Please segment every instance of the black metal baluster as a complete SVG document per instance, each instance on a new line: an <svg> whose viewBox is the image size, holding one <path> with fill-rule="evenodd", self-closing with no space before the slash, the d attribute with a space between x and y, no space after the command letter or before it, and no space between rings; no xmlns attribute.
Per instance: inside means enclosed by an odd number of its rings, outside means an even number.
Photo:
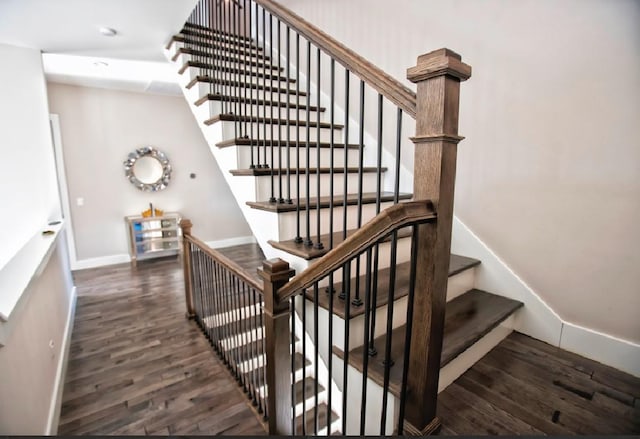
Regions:
<svg viewBox="0 0 640 439"><path fill-rule="evenodd" d="M227 365L227 359L226 350L223 345L222 342L226 337L224 322L224 310L221 301L222 281L220 273L219 265L215 260L213 265L214 281L213 301L216 313L214 320L216 325L217 325L219 337L215 345L215 348L221 357L224 364Z"/></svg>
<svg viewBox="0 0 640 439"><path fill-rule="evenodd" d="M364 324L363 335L364 333L363 350L362 392L361 399L360 430L361 437L365 434L366 416L366 404L368 372L368 362L369 356L366 348L369 344L369 337L373 338L375 335L369 333L369 317L372 309L375 314L376 304L371 302L371 290L372 258L372 249L368 248L366 252L366 264L365 287L365 295L364 304L365 308L364 319Z"/></svg>
<svg viewBox="0 0 640 439"><path fill-rule="evenodd" d="M310 158L310 94L307 95L306 112L306 170L305 174L306 182L306 201L305 205L306 209L306 237L304 242L305 246L313 246L313 241L311 240L310 219L310 181L309 176L310 170L310 166L309 162ZM310 93L311 87L310 77L311 73L311 57L310 53L311 49L311 44L309 40L307 40L307 63L306 68L307 88L307 93Z"/></svg>
<svg viewBox="0 0 640 439"><path fill-rule="evenodd" d="M303 290L302 298L302 332L301 330L303 358L307 358L306 341L306 337L307 329L306 331L307 313L306 309L307 295L307 290ZM307 435L306 426L306 414L307 416L306 403L307 398L306 395L306 387L304 384L306 380L306 367L303 368L302 385L302 399L303 403L302 418L302 435Z"/></svg>
<svg viewBox="0 0 640 439"><path fill-rule="evenodd" d="M329 293L329 308L328 312L329 316L328 321L329 328L328 329L328 352L327 356L328 380L327 426L327 435L331 435L331 430L332 398L332 381L333 359L332 346L333 348L333 320L334 312L333 308L334 304L334 293ZM330 279L333 279L333 271L330 276ZM333 284L331 280L330 285L331 289Z"/></svg>
<svg viewBox="0 0 640 439"><path fill-rule="evenodd" d="M254 133L254 124L250 123L250 133L252 157L253 158L254 145L255 145L256 163L256 168L261 168L260 151L260 138L259 129L256 129L257 133ZM255 7L256 27L255 29L256 33L256 46L258 39L258 8L257 4L249 0L249 30L250 36L253 41L253 34L252 30L253 26L253 11L252 2ZM256 78L255 97L255 117L259 119L260 99L259 91L257 86L258 78ZM244 86L250 89L250 99L254 101L254 86L252 85L253 80L252 80ZM260 60L259 52L257 47L255 52L256 64L262 63L266 67L267 65L264 59ZM253 118L253 109L251 114Z"/></svg>
<svg viewBox="0 0 640 439"><path fill-rule="evenodd" d="M418 247L419 229L418 225L413 225L412 230L410 274L410 278L406 318L406 325L404 357L401 390L400 395L401 395L397 430L399 435L403 434L404 421L406 406L407 384L409 364L409 359L412 334L413 313L415 296L415 283L417 267Z"/></svg>
<svg viewBox="0 0 640 439"><path fill-rule="evenodd" d="M288 25L286 28L286 76L287 80L286 97L287 130L286 156L286 172L287 194L285 201L288 204L292 204L291 193L291 166L290 159L291 127L290 122L291 118L290 111L291 107L290 98L290 84L288 83L290 76L290 66L291 62L290 57L290 28ZM299 126L299 111L296 106L293 114L295 114L295 125Z"/></svg>
<svg viewBox="0 0 640 439"><path fill-rule="evenodd" d="M317 196L316 217L317 221L316 228L317 240L314 246L317 249L323 249L324 247L321 241L321 171L320 162L321 144L320 113L319 109L320 107L321 85L321 52L319 48L317 50L317 71L316 75L317 79L316 90L317 95L316 98L317 105L316 106L316 135L317 139L316 146L316 166L317 170L316 175L316 192Z"/></svg>
<svg viewBox="0 0 640 439"><path fill-rule="evenodd" d="M253 110L252 89L248 85L251 80L248 76L246 72L252 68L253 63L250 59L252 56L250 47L244 51L243 61L244 59L245 77L245 82L242 88L245 101L244 114L247 119L245 121L245 127L244 138L249 140L250 160L250 169L255 169L256 165L254 159L253 126L251 119L253 116ZM243 0L243 8L245 12L241 13L244 19L243 33L245 37L247 33L248 27L247 19L250 23L251 12L251 8L247 8L247 0ZM256 71L259 71L259 63L256 59Z"/></svg>
<svg viewBox="0 0 640 439"><path fill-rule="evenodd" d="M266 345L265 328L263 318L263 312L261 307L260 309L260 323L261 335L260 333L262 343L261 344L262 353L265 358L264 365L265 363L265 367L262 368L262 373L261 373L263 393L262 394L262 404L265 421L269 415L268 409L266 401L267 383L266 377ZM256 338L258 335L256 333ZM255 341L258 342L258 340Z"/></svg>
<svg viewBox="0 0 640 439"><path fill-rule="evenodd" d="M216 43L215 39L212 36L211 41L211 46L213 50L213 56L212 60L213 66L212 77L208 79L210 83L215 84L215 89L219 99L220 105L220 114L225 114L225 98L226 90L222 76L221 65L221 61L223 57L220 45ZM217 30L219 31L222 27L222 10L219 2L214 9L216 11L215 24Z"/></svg>
<svg viewBox="0 0 640 439"><path fill-rule="evenodd" d="M395 287L397 256L397 239L398 232L394 231L392 234L390 272L387 305L387 312L385 353L385 357L383 362L384 368L383 390L382 409L380 426L381 426L380 434L383 435L386 433L385 428L387 416L388 395L390 375L390 369L394 366L394 361L391 357L393 321Z"/></svg>
<svg viewBox="0 0 640 439"><path fill-rule="evenodd" d="M266 120L267 116L267 78L263 76L262 81L263 113L262 118ZM266 163L268 159L267 152L267 123L263 124L263 137L264 141L263 145L264 153L264 163L263 168L273 167L273 161L270 165ZM266 16L265 9L262 7L262 33L263 55L266 48ZM256 78L257 87L259 87L260 82L260 78ZM271 194L273 199L273 179L271 185ZM273 137L270 141L273 147ZM272 61L272 57L270 57L270 64ZM259 130L259 125L256 126Z"/></svg>
<svg viewBox="0 0 640 439"><path fill-rule="evenodd" d="M258 114L258 99L253 100L253 87L250 85L252 80L251 78L245 78L244 90L249 92L249 107L250 111L244 115L249 118L247 125L248 130L247 137L249 140L249 150L251 157L251 164L249 165L249 169L256 169L256 162L254 161L255 149L255 140L253 136L253 123L251 123L251 119L253 116L255 105L255 113ZM247 0L244 0L245 20L245 28L244 32L249 38L249 42L253 41L252 31L253 27L253 15L251 12L251 0L249 0L249 7L247 10ZM245 57L245 64L248 59L253 58L253 54L250 52ZM261 61L256 54L256 70ZM260 157L258 157L257 163L260 164Z"/></svg>
<svg viewBox="0 0 640 439"><path fill-rule="evenodd" d="M261 378L262 374L260 373L266 366L266 361L264 358L264 351L260 349L257 341L252 343L255 347L256 351L256 363L254 367L254 372L256 377L256 381L258 413L263 413L263 399L259 389L261 388ZM255 333L257 339L258 329L262 329L262 294L257 294L254 289L254 311L259 320L260 326L257 326ZM262 358L262 366L260 366L259 358Z"/></svg>
<svg viewBox="0 0 640 439"><path fill-rule="evenodd" d="M345 108L344 137L344 161L343 172L345 177L343 183L343 218L342 239L343 243L347 236L347 215L347 205L348 183L348 178L346 178L348 171L348 153L349 131L350 86L350 71L345 68L345 100L344 104ZM346 286L348 281L351 281L345 277L345 271L343 266L342 281L342 290L338 297L342 300L346 300Z"/></svg>
<svg viewBox="0 0 640 439"><path fill-rule="evenodd" d="M398 119L396 125L397 130L396 133L396 179L393 191L393 203L397 205L400 200L400 157L402 138L402 109L398 107Z"/></svg>
<svg viewBox="0 0 640 439"><path fill-rule="evenodd" d="M300 204L301 200L300 187L300 123L296 123L296 128L296 194L297 198L296 209L296 233L295 242L300 243L304 242L301 236L301 217ZM300 34L296 31L296 107L300 110L300 87L299 83L300 79Z"/></svg>
<svg viewBox="0 0 640 439"><path fill-rule="evenodd" d="M233 2L233 13L231 17L230 35L221 38L231 50L229 57L229 68L231 72L235 72L236 81L236 85L233 98L235 103L236 121L237 126L236 130L235 139L244 137L244 126L242 110L241 96L240 87L241 89L242 72L243 69L246 72L246 67L241 70L239 63L233 62L240 57L242 46L235 36L237 35L238 15L238 6ZM234 51L234 45L238 45L237 46Z"/></svg>
<svg viewBox="0 0 640 439"><path fill-rule="evenodd" d="M243 384L243 389L247 394L249 391L249 385L247 382L247 375L241 370L240 366L245 364L249 357L248 334L247 325L248 325L246 309L246 302L245 298L246 294L246 285L243 281L239 280L240 290L239 292L240 296L240 303L239 316L241 320L242 334L242 357L240 362L236 367L240 376L241 376Z"/></svg>
<svg viewBox="0 0 640 439"><path fill-rule="evenodd" d="M271 145L270 149L271 167L271 196L268 202L274 203L278 202L275 196L274 153L274 126L273 122L274 116L274 110L273 106L274 98L274 80L272 75L270 78L271 96L270 115ZM272 60L274 55L273 44L273 17L270 13L269 18L269 34L270 56ZM281 139L278 135L278 145ZM266 120L264 122L266 125ZM279 56L278 61L279 63Z"/></svg>
<svg viewBox="0 0 640 439"><path fill-rule="evenodd" d="M252 387L252 404L254 407L258 407L259 398L257 380L257 367L259 355L258 350L253 340L253 335L257 328L256 322L258 317L256 311L256 292L254 288L251 288L250 292L251 296L251 313L251 333L250 331L251 360L246 368L250 368Z"/></svg>
<svg viewBox="0 0 640 439"><path fill-rule="evenodd" d="M227 86L227 92L225 93L226 107L226 111L229 115L233 114L231 98L233 90L233 83L231 75L230 70L226 68L223 60L221 58L221 69L224 75L225 81L228 85ZM228 11L230 7L230 4L226 2L223 2L223 28L220 30L225 30L228 26L229 15ZM229 54L228 48L226 48L222 42L219 42L221 49L225 55L225 56ZM234 124L234 138L237 138L235 131L235 121Z"/></svg>
<svg viewBox="0 0 640 439"><path fill-rule="evenodd" d="M226 334L224 341L227 344L223 343L221 345L225 352L227 357L227 367L231 370L234 359L232 350L230 347L230 341L233 337L233 331L230 305L227 297L228 285L227 273L225 268L220 265L219 268L222 288L219 292L220 301L222 305L223 320Z"/></svg>
<svg viewBox="0 0 640 439"><path fill-rule="evenodd" d="M292 423L291 431L295 436L296 432L296 409L295 386L295 322L295 296L290 299L290 320L291 324L290 337L291 366L291 391L292 413L291 421ZM303 357L302 365L303 369L305 361Z"/></svg>
<svg viewBox="0 0 640 439"><path fill-rule="evenodd" d="M362 204L363 182L364 152L364 81L360 79L360 130L359 128L360 135L358 147L358 230L362 225ZM352 302L354 306L362 306L362 300L360 297L360 257L356 261L356 281L355 296ZM345 171L345 178L348 175Z"/></svg>
<svg viewBox="0 0 640 439"><path fill-rule="evenodd" d="M350 261L345 264L343 271L343 279L346 279L346 283L343 283L343 290L345 291L344 312L345 316L344 320L345 324L344 330L343 379L342 410L342 434L346 435L347 415L348 378L349 355L350 317L350 307L351 305L350 294L351 262Z"/></svg>
<svg viewBox="0 0 640 439"><path fill-rule="evenodd" d="M318 283L316 282L313 287L313 298L314 296L313 305L314 309L313 310L314 325L313 330L315 343L314 344L314 394L315 398L314 423L314 434L318 435L318 414L319 410L318 397L319 385L318 387L319 367L319 363L320 359L319 354L319 335L318 308L319 292Z"/></svg>
<svg viewBox="0 0 640 439"><path fill-rule="evenodd" d="M238 343L242 343L240 350L240 360L236 365L236 370L238 371L238 375L242 384L242 390L247 391L247 383L244 375L240 369L240 365L247 359L247 320L243 317L244 311L243 305L244 291L244 283L236 275L236 289L238 293L238 301L237 299L238 306L237 313L240 320L240 334L238 334Z"/></svg>
<svg viewBox="0 0 640 439"><path fill-rule="evenodd" d="M225 268L225 272L228 288L226 296L230 309L230 313L232 337L229 342L233 355L233 362L231 366L231 370L238 382L239 378L237 372L237 365L239 362L239 347L238 338L240 333L239 326L239 322L237 316L237 306L235 302L237 295L235 288L234 276Z"/></svg>
<svg viewBox="0 0 640 439"><path fill-rule="evenodd" d="M206 305L206 310L205 325L206 329L207 337L213 347L214 341L214 325L211 324L213 310L210 301L210 297L212 293L211 276L212 262L210 256L205 256L204 264L205 284L204 290L204 294Z"/></svg>
<svg viewBox="0 0 640 439"><path fill-rule="evenodd" d="M277 123L278 127L278 195L279 193L278 202L281 204L285 202L283 195L283 191L282 172L283 168L282 157L282 145L283 141L282 128L282 121L281 106L279 105L282 88L281 75L281 22L278 18L277 23L277 42L278 50L277 48L278 58L277 69L278 85L277 105L278 111L278 119ZM272 106L277 104L272 102ZM288 84L286 84L287 88L288 90ZM273 124L273 117L272 122Z"/></svg>

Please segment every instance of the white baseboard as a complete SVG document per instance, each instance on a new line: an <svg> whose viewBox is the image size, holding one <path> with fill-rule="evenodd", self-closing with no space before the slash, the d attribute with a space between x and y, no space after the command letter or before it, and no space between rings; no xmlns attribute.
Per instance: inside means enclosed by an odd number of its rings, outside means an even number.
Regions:
<svg viewBox="0 0 640 439"><path fill-rule="evenodd" d="M463 223L454 216L452 243L452 252L458 254L479 259L481 263L476 269L475 287L487 291L523 302L524 306L517 314L514 329L535 338L634 375L640 377L640 345L635 344L604 333L567 322L558 314L475 234Z"/></svg>
<svg viewBox="0 0 640 439"><path fill-rule="evenodd" d="M56 435L59 421L65 379L68 362L71 338L74 324L74 319L77 300L77 294L76 287L73 286L71 293L69 310L62 341L61 354L58 362L56 378L54 385L52 396L50 404L49 413L45 435Z"/></svg>
<svg viewBox="0 0 640 439"><path fill-rule="evenodd" d="M85 259L72 262L71 270L79 270L98 267L118 264L130 262L130 257L126 254L119 254L117 255L106 256L102 257Z"/></svg>
<svg viewBox="0 0 640 439"><path fill-rule="evenodd" d="M237 237L221 240L211 241L207 241L206 244L212 248L222 248L240 245L256 243L256 239L252 236L245 236L241 237Z"/></svg>
<svg viewBox="0 0 640 439"><path fill-rule="evenodd" d="M560 347L565 350L587 357L640 378L640 345L606 334L570 323L564 321L560 343Z"/></svg>

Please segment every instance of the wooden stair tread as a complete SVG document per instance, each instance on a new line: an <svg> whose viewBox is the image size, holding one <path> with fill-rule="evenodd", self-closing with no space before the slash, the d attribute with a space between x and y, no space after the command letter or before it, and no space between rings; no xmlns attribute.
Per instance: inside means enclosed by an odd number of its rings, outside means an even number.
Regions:
<svg viewBox="0 0 640 439"><path fill-rule="evenodd" d="M303 421L305 428L304 433L311 436L314 432L314 419L316 411L316 407L314 406L307 409L304 418L302 413L296 413L295 434L298 435L303 435ZM326 427L327 427L328 413L329 411L327 403L320 403L318 406L318 431ZM335 422L339 419L339 415L332 410L331 415L331 422Z"/></svg>
<svg viewBox="0 0 640 439"><path fill-rule="evenodd" d="M171 60L175 62L181 54L186 54L199 57L200 58L211 58L215 55L216 60L228 62L239 63L250 66L278 71L284 71L283 67L279 68L263 61L261 62L249 59L243 59L247 54L249 58L253 58L254 56L245 52L238 54L240 56L224 56L212 53L209 45L209 51L184 47L179 48L172 57ZM219 49L223 50L226 48L221 48ZM233 50L228 52L233 53ZM214 48L213 51L218 50Z"/></svg>
<svg viewBox="0 0 640 439"><path fill-rule="evenodd" d="M220 148L234 146L265 146L286 147L289 142L292 147L298 146L302 148L308 147L313 148L318 146L321 148L331 148L332 145L328 142L310 142L295 140L290 140L288 143L286 140L254 139L244 138L236 138L223 141L217 143L216 146ZM345 148L345 144L341 143L334 143L333 145L334 149L343 149ZM360 146L356 144L347 144L346 147L349 149L358 149Z"/></svg>
<svg viewBox="0 0 640 439"><path fill-rule="evenodd" d="M268 243L273 247L302 258L306 260L310 260L315 259L324 255L332 249L329 246L330 238L330 234L324 234L320 236L320 242L324 244L324 249L318 249L311 246L306 246L303 242L298 243L294 239L283 241L279 241L269 240ZM333 248L343 242L343 231L338 231L333 233ZM402 238L410 236L412 232L407 228L399 230L398 237ZM357 231L357 229L352 229L347 231L346 234L347 238ZM390 236L384 240L386 241L390 240Z"/></svg>
<svg viewBox="0 0 640 439"><path fill-rule="evenodd" d="M251 40L241 40L228 38L224 36L212 36L212 34L195 29L191 29L183 28L178 34L192 37L210 41L212 40L220 42L223 42L240 47L249 48L262 51L264 49L258 46Z"/></svg>
<svg viewBox="0 0 640 439"><path fill-rule="evenodd" d="M394 301L399 299L408 295L410 278L410 263L407 262L396 265L396 287L394 291ZM388 289L390 272L390 268L378 269L378 287L375 307L378 308L387 305L388 301ZM481 263L479 260L453 254L450 254L450 262L449 275L450 277L467 269L471 269ZM339 294L342 290L342 282L335 282L334 287L335 291L333 299L333 311L335 315L343 319L345 318L345 301L339 298ZM318 297L318 302L319 306L325 309L329 310L329 294L326 293L326 288L322 288ZM350 318L354 318L364 314L365 310L365 306L356 306L350 303L349 310L349 314ZM364 302L365 292L365 282L366 276L362 274L359 282L360 296ZM351 280L351 300L355 295L356 283L355 276ZM312 290L308 290L306 295L312 301L314 296Z"/></svg>
<svg viewBox="0 0 640 439"><path fill-rule="evenodd" d="M236 102L245 103L251 105L258 105L270 107L293 108L301 110L307 110L306 104L299 104L282 101L276 101L246 97L235 97L211 93L209 93L195 101L195 105L199 106L209 101L215 101ZM317 106L309 105L309 111L319 111ZM319 112L325 112L326 108L321 106Z"/></svg>
<svg viewBox="0 0 640 439"><path fill-rule="evenodd" d="M252 169L238 169L228 171L235 176L257 176L286 175L288 169L284 168L256 168ZM326 167L316 168L318 167L309 167L309 174L329 174L332 170ZM302 174L307 174L307 168L289 168L288 170L291 175ZM362 173L373 173L377 172L377 167L362 167ZM350 167L346 170L348 174L359 173L359 168L355 167ZM334 168L334 174L344 174L345 169L341 167L342 168ZM386 172L387 168L381 168L381 172Z"/></svg>
<svg viewBox="0 0 640 439"><path fill-rule="evenodd" d="M298 120L269 118L254 116L248 116L228 114L219 114L203 122L207 125L210 125L220 121L232 121L247 122L268 124L277 125L279 124L282 127L299 125L305 127L308 121ZM318 123L315 121L309 121L309 128L322 128L331 129L331 123L322 122ZM342 129L344 125L338 124L334 124L332 129Z"/></svg>
<svg viewBox="0 0 640 439"><path fill-rule="evenodd" d="M184 63L182 67L178 71L179 74L183 74L188 68L197 68L220 71L220 72L243 76L252 77L264 78L267 80L271 80L281 82L296 83L295 79L275 74L263 72L257 72L255 71L225 66L217 66L206 62L189 60Z"/></svg>
<svg viewBox="0 0 640 439"><path fill-rule="evenodd" d="M185 28L192 28L198 30L203 30L212 33L225 36L236 39L248 41L252 41L252 38L247 36L230 33L215 29L195 23L185 22L183 26Z"/></svg>
<svg viewBox="0 0 640 439"><path fill-rule="evenodd" d="M476 289L473 289L447 303L446 307L444 337L441 359L442 368L520 308L523 303ZM393 330L391 337L391 359L395 362L390 371L389 391L396 396L400 394L404 354L405 332L407 326L403 325ZM374 343L378 351L377 355L368 359L368 377L378 384L382 386L384 382L384 368L382 364L385 355L384 348L386 341L386 334L376 338ZM349 364L362 373L363 369L363 346L349 351ZM333 346L333 353L339 357L344 359L344 352Z"/></svg>
<svg viewBox="0 0 640 439"><path fill-rule="evenodd" d="M307 96L306 92L283 87L273 87L261 83L257 84L253 83L246 83L243 81L231 80L227 80L223 78L212 78L206 75L198 75L186 85L186 89L191 89L195 84L200 83L219 84L224 86L241 87L251 89L263 90L268 92L273 91L279 93L286 93L288 92L293 95L298 94L301 96Z"/></svg>
<svg viewBox="0 0 640 439"><path fill-rule="evenodd" d="M294 199L292 204L282 203L272 203L268 201L260 202L247 202L246 204L252 208L279 213L297 211L296 206L299 205L301 210L306 209L306 198ZM333 197L333 206L338 207L346 205L358 205L358 193L354 194L347 194L346 198L341 195ZM376 193L362 193L362 204L371 204L376 202L377 197ZM394 192L382 192L380 196L381 202L389 202L394 200ZM331 197L325 196L319 199L320 208L329 208ZM318 206L318 197L309 197L310 209L316 209ZM412 194L406 193L400 193L398 199L403 200L411 199Z"/></svg>
<svg viewBox="0 0 640 439"><path fill-rule="evenodd" d="M232 47L216 46L218 50L224 50L225 52L242 55L247 55L250 57L254 57L263 60L270 60L270 57L262 52L261 49L256 49L237 47ZM183 35L174 35L166 46L169 51L174 43L182 43L186 45L209 48L211 47L211 43L205 40L186 37Z"/></svg>

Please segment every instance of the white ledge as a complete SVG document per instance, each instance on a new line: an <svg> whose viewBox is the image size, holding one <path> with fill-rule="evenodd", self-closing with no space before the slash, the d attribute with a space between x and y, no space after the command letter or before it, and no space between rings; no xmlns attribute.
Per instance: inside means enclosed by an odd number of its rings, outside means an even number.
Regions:
<svg viewBox="0 0 640 439"><path fill-rule="evenodd" d="M6 265L0 269L0 346L4 345L4 341L8 338L11 320L23 299L24 294L32 280L38 277L46 266L63 227L64 223L60 221L60 224L44 227L26 243ZM54 234L43 235L43 230L52 230Z"/></svg>

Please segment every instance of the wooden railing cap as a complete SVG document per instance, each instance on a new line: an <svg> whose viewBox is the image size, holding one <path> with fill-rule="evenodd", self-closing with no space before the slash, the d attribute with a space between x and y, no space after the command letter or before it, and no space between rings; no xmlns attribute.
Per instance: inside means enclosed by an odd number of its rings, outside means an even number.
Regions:
<svg viewBox="0 0 640 439"><path fill-rule="evenodd" d="M192 220L190 220L186 218L182 218L179 224L182 229L183 229L183 233L190 233L191 229L193 225L191 221Z"/></svg>
<svg viewBox="0 0 640 439"><path fill-rule="evenodd" d="M446 75L454 77L461 81L465 81L471 77L472 68L461 61L461 56L455 52L446 48L442 48L419 56L417 60L417 65L407 69L407 78L412 82L417 83L434 77Z"/></svg>
<svg viewBox="0 0 640 439"><path fill-rule="evenodd" d="M265 281L271 282L275 282L279 280L287 280L295 275L295 270L290 268L289 263L279 258L275 258L273 259L265 260L261 269L258 269L258 272Z"/></svg>

